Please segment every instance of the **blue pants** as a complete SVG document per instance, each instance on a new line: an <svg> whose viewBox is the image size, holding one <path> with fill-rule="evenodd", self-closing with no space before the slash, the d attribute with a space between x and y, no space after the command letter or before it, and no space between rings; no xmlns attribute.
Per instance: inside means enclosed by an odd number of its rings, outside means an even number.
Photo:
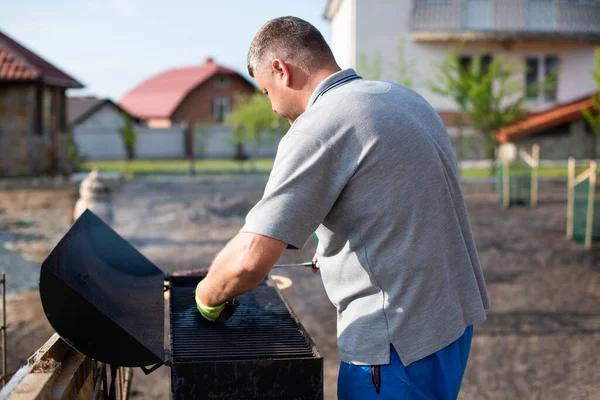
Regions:
<svg viewBox="0 0 600 400"><path fill-rule="evenodd" d="M402 363L395 349L391 345L390 364L378 366L360 366L341 362L338 378L338 400L400 399L402 400L457 399L469 355L473 331L473 327L469 326L461 337L443 349L405 367ZM379 395L376 387L379 386Z"/></svg>

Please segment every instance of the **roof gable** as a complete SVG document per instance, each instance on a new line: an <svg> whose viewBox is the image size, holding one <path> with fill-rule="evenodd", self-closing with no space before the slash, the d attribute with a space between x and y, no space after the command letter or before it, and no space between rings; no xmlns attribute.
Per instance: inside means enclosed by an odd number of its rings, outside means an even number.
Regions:
<svg viewBox="0 0 600 400"><path fill-rule="evenodd" d="M84 88L82 84L62 71L12 39L0 31L0 80L5 81L40 81L50 85L58 86L68 88Z"/></svg>
<svg viewBox="0 0 600 400"><path fill-rule="evenodd" d="M240 77L251 86L254 86L235 71L208 60L204 65L172 69L159 74L143 82L125 95L119 104L130 113L139 118L170 118L177 108L190 92L217 74L235 75Z"/></svg>
<svg viewBox="0 0 600 400"><path fill-rule="evenodd" d="M99 99L95 97L72 97L68 99L67 107L68 119L68 125L72 126L81 124L95 113L100 110L106 105L113 107L120 113L124 113L130 116L135 122L139 122L139 119L133 117L124 109L109 99Z"/></svg>

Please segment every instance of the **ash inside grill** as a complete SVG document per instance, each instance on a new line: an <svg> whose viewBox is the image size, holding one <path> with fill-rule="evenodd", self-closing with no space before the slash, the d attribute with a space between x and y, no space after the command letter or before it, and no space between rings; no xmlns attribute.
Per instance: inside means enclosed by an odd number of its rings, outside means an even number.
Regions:
<svg viewBox="0 0 600 400"><path fill-rule="evenodd" d="M323 399L323 363L310 338L280 296L276 289L263 283L251 291L239 297L240 305L232 318L222 324L211 323L201 317L195 307L194 290L201 277L170 277L170 306L172 391L175 398L192 398L202 391L202 398L241 399Z"/></svg>

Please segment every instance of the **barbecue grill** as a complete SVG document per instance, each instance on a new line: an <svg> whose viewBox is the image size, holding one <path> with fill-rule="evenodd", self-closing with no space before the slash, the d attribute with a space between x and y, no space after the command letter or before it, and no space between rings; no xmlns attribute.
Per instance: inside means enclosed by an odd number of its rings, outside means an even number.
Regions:
<svg viewBox="0 0 600 400"><path fill-rule="evenodd" d="M40 294L45 314L56 332L70 345L87 356L114 366L139 367L148 375L163 365L171 368L171 399L323 399L323 362L312 340L276 287L267 278L255 289L239 297L240 305L232 318L221 324L207 322L196 312L194 289L203 276L178 276L166 274L154 265L100 219L89 210L83 213L42 264L40 276ZM169 315L169 339L165 345L165 307Z"/></svg>

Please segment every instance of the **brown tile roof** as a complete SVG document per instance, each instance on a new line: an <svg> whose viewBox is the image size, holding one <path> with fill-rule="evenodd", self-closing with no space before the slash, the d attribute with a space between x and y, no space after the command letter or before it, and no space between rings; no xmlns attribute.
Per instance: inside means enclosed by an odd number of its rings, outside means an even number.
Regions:
<svg viewBox="0 0 600 400"><path fill-rule="evenodd" d="M576 100L570 103L558 106L552 109L533 115L518 123L509 126L500 130L497 136L498 140L502 143L517 141L526 137L534 135L548 129L568 123L583 118L582 110L593 107L593 101L591 95L584 98Z"/></svg>
<svg viewBox="0 0 600 400"><path fill-rule="evenodd" d="M83 88L82 84L46 61L12 39L0 31L0 81L41 81L51 85L59 86L69 88Z"/></svg>
<svg viewBox="0 0 600 400"><path fill-rule="evenodd" d="M172 69L157 75L143 82L125 95L119 104L132 115L142 119L153 118L169 118L188 94L191 91L217 74L240 75L235 71L215 63L212 59L208 59L203 65L197 66Z"/></svg>
<svg viewBox="0 0 600 400"><path fill-rule="evenodd" d="M69 126L76 125L84 121L102 107L106 104L108 104L113 107L119 112L123 112L127 113L126 111L109 99L102 99L92 96L84 96L80 97L71 97L67 98L67 120ZM136 118L132 118L135 122L139 122Z"/></svg>

